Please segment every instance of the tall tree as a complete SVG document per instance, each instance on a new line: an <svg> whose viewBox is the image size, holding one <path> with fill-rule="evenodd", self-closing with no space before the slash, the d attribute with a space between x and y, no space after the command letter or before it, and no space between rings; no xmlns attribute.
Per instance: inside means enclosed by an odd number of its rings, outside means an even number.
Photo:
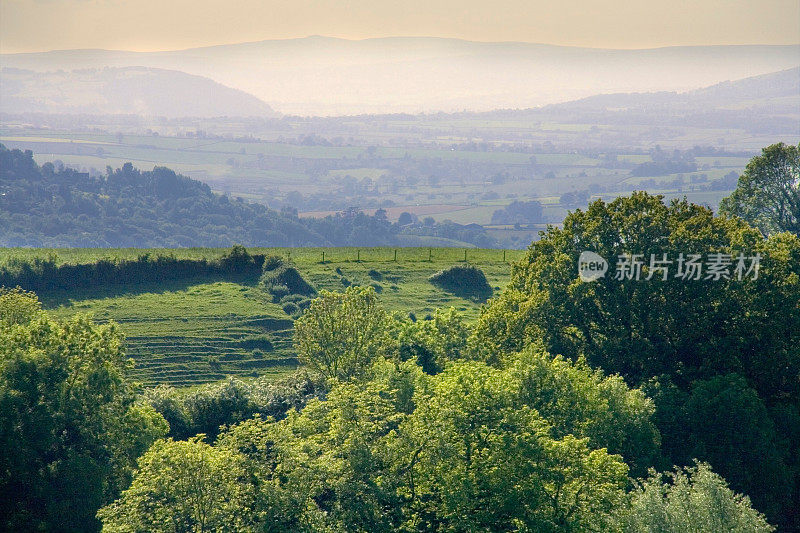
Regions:
<svg viewBox="0 0 800 533"><path fill-rule="evenodd" d="M106 532L120 532L142 531L172 533L177 532L252 531L250 524L252 520L250 485L243 481L242 456L223 447L212 447L202 441L202 437L195 437L185 441L159 440L139 459L136 477L130 487L123 492L121 498L98 512Z"/></svg>
<svg viewBox="0 0 800 533"><path fill-rule="evenodd" d="M626 533L658 532L663 533L683 533L689 531L700 533L734 532L739 533L768 533L774 530L767 522L763 516L751 507L748 498L729 490L726 481L713 472L708 464L700 463L665 475L653 474L638 484L630 496L630 505L620 508L619 528Z"/></svg>
<svg viewBox="0 0 800 533"><path fill-rule="evenodd" d="M681 392L656 400L656 416L670 461L682 465L693 457L706 458L737 490L749 494L767 517L782 526L796 527L799 517L791 511L800 504L800 469L794 457L799 453L795 430L785 422L796 421L800 406L800 262L800 238L787 232L766 237L739 219L716 216L708 209L679 200L666 205L661 197L636 193L607 203L599 201L566 217L563 228L551 228L540 240L532 244L526 257L513 267L510 286L483 311L475 331L485 359L492 362L497 353L517 351L532 343L541 342L547 351L578 361L583 356L590 366L621 375L630 383L640 387L656 377ZM739 459L708 447L716 441L736 447L736 428L721 423L710 426L700 423L686 427L685 412L694 383L736 373L767 409L753 416L754 404L745 393L742 401L722 400L719 405L731 408L718 416L753 421L760 416L773 417L770 447L775 463L768 468L744 452ZM583 251L593 251L609 262L606 276L591 282L581 280L577 264ZM618 276L615 270L624 254L639 254L642 265L639 277ZM728 261L728 273L718 277L708 270L712 256ZM669 443L683 440L710 445L682 454ZM696 254L703 269L699 276L685 276L687 259ZM771 467L789 474L765 482ZM740 280L736 272L741 255L745 267ZM671 261L665 272L656 267L663 260ZM758 263L758 274L745 272ZM741 388L733 387L721 395L730 395Z"/></svg>
<svg viewBox="0 0 800 533"><path fill-rule="evenodd" d="M325 377L346 380L356 377L369 367L376 357L386 352L390 337L390 317L378 303L378 298L373 288L350 287L343 293L322 291L320 297L313 301L305 313L294 324L294 346L300 358L309 368Z"/></svg>
<svg viewBox="0 0 800 533"><path fill-rule="evenodd" d="M762 149L762 155L753 158L748 164L744 172L739 179L736 190L719 204L721 213L738 216L758 228L765 234L788 231L800 236L800 145L795 146L778 143Z"/></svg>
<svg viewBox="0 0 800 533"><path fill-rule="evenodd" d="M0 530L86 531L98 528L94 515L100 506L113 500L130 481L136 458L169 430L165 420L151 408L134 402L133 388L124 379L125 360L121 334L115 325L96 326L88 318L79 316L66 322L57 322L40 310L35 297L22 291L0 290L0 444Z"/></svg>

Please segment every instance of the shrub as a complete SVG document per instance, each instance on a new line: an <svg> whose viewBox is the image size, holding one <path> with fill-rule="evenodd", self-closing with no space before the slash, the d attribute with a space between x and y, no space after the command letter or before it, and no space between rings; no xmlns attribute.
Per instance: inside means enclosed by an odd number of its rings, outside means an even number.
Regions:
<svg viewBox="0 0 800 533"><path fill-rule="evenodd" d="M316 295L316 289L306 281L295 267L283 263L270 270L264 270L260 282L261 287L271 294L274 302L279 302L285 297L289 295L312 296ZM266 258L264 263L266 268L270 258ZM274 262L269 266L274 266Z"/></svg>
<svg viewBox="0 0 800 533"><path fill-rule="evenodd" d="M224 254L220 260L221 266L230 272L240 272L245 270L249 266L253 265L253 258L248 252L246 248L240 245L234 245L231 249Z"/></svg>
<svg viewBox="0 0 800 533"><path fill-rule="evenodd" d="M284 265L284 260L279 256L271 255L273 256L267 256L264 260L262 270L266 272L275 270L280 267Z"/></svg>
<svg viewBox="0 0 800 533"><path fill-rule="evenodd" d="M477 267L470 265L456 265L446 269L442 270L432 275L429 280L432 284L456 295L460 297L481 301L487 300L492 294L492 289L487 280L484 273Z"/></svg>
<svg viewBox="0 0 800 533"><path fill-rule="evenodd" d="M285 285L281 284L276 284L269 286L268 290L272 295L274 301L280 301L280 299L290 294L289 288Z"/></svg>
<svg viewBox="0 0 800 533"><path fill-rule="evenodd" d="M279 303L283 305L287 303L297 303L306 299L308 299L304 296L299 294L290 294L281 298Z"/></svg>
<svg viewBox="0 0 800 533"><path fill-rule="evenodd" d="M372 269L368 271L368 274L370 278L376 281L379 281L383 280L383 274L376 270Z"/></svg>
<svg viewBox="0 0 800 533"><path fill-rule="evenodd" d="M248 350L264 350L269 351L273 349L273 345L269 338L265 336L254 336L239 340L237 345L242 348Z"/></svg>
<svg viewBox="0 0 800 533"><path fill-rule="evenodd" d="M657 531L665 533L691 531L701 533L723 531L766 533L774 530L760 513L751 507L749 498L733 492L728 486L725 480L713 472L708 464L698 463L693 467L678 469L665 475L652 472L649 478L639 482L630 496L630 507L621 510L620 525L624 531Z"/></svg>

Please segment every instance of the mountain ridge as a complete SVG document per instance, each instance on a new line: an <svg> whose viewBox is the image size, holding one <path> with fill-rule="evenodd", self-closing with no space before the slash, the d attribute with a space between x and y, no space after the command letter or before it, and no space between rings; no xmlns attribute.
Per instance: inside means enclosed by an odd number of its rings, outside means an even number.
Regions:
<svg viewBox="0 0 800 533"><path fill-rule="evenodd" d="M68 71L35 72L31 70L7 67L0 70L0 111L9 112L126 114L173 117L255 116L274 117L278 115L270 106L258 98L243 91L225 86L207 78L172 70L135 66L76 69Z"/></svg>
<svg viewBox="0 0 800 533"><path fill-rule="evenodd" d="M501 108L525 108L564 102L598 94L618 92L685 91L724 81L769 73L800 65L800 45L727 45L667 47L644 49L599 49L514 41L486 42L430 37L396 37L355 40L319 36L296 39L269 40L158 52L134 52L88 49L0 55L2 65L38 71L65 69L138 66L176 70L208 78L256 96L284 114L325 116L372 113L482 111Z"/></svg>

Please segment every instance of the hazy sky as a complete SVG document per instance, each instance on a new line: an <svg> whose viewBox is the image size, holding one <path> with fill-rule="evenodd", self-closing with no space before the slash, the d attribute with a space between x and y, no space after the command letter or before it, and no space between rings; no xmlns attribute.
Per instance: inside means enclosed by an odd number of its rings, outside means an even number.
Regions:
<svg viewBox="0 0 800 533"><path fill-rule="evenodd" d="M789 0L443 0L0 0L0 51L15 52L78 48L100 48L151 51L250 41L324 35L355 39L400 35L453 37L482 41L520 41L596 47L635 48L698 44L792 44L800 42L800 0Z"/></svg>

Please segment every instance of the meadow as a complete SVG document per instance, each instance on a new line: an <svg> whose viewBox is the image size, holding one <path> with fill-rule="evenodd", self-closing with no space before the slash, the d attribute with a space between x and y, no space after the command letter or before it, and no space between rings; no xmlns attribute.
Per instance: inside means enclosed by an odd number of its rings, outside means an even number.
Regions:
<svg viewBox="0 0 800 533"><path fill-rule="evenodd" d="M69 291L55 291L38 294L47 310L57 317L66 318L77 313L90 313L98 323L117 322L125 335L127 351L134 363L131 375L146 387L161 383L185 387L211 382L233 375L246 378L264 375L281 377L299 366L292 348L292 318L259 287L257 277L226 279L216 276L197 276L182 280L126 285L109 285ZM422 320L440 308L454 307L470 319L477 318L482 302L461 298L432 285L427 279L437 271L465 261L483 270L496 295L507 284L510 274L510 263L521 258L523 251L442 248L250 248L250 254L279 255L290 261L317 290L341 290L350 285L373 286L387 309L401 316ZM134 260L143 254L172 256L178 259L220 259L227 250L210 248L160 249L37 249L5 248L0 251L0 267L12 260L28 261L53 257L58 265L92 263L104 258L111 261Z"/></svg>

